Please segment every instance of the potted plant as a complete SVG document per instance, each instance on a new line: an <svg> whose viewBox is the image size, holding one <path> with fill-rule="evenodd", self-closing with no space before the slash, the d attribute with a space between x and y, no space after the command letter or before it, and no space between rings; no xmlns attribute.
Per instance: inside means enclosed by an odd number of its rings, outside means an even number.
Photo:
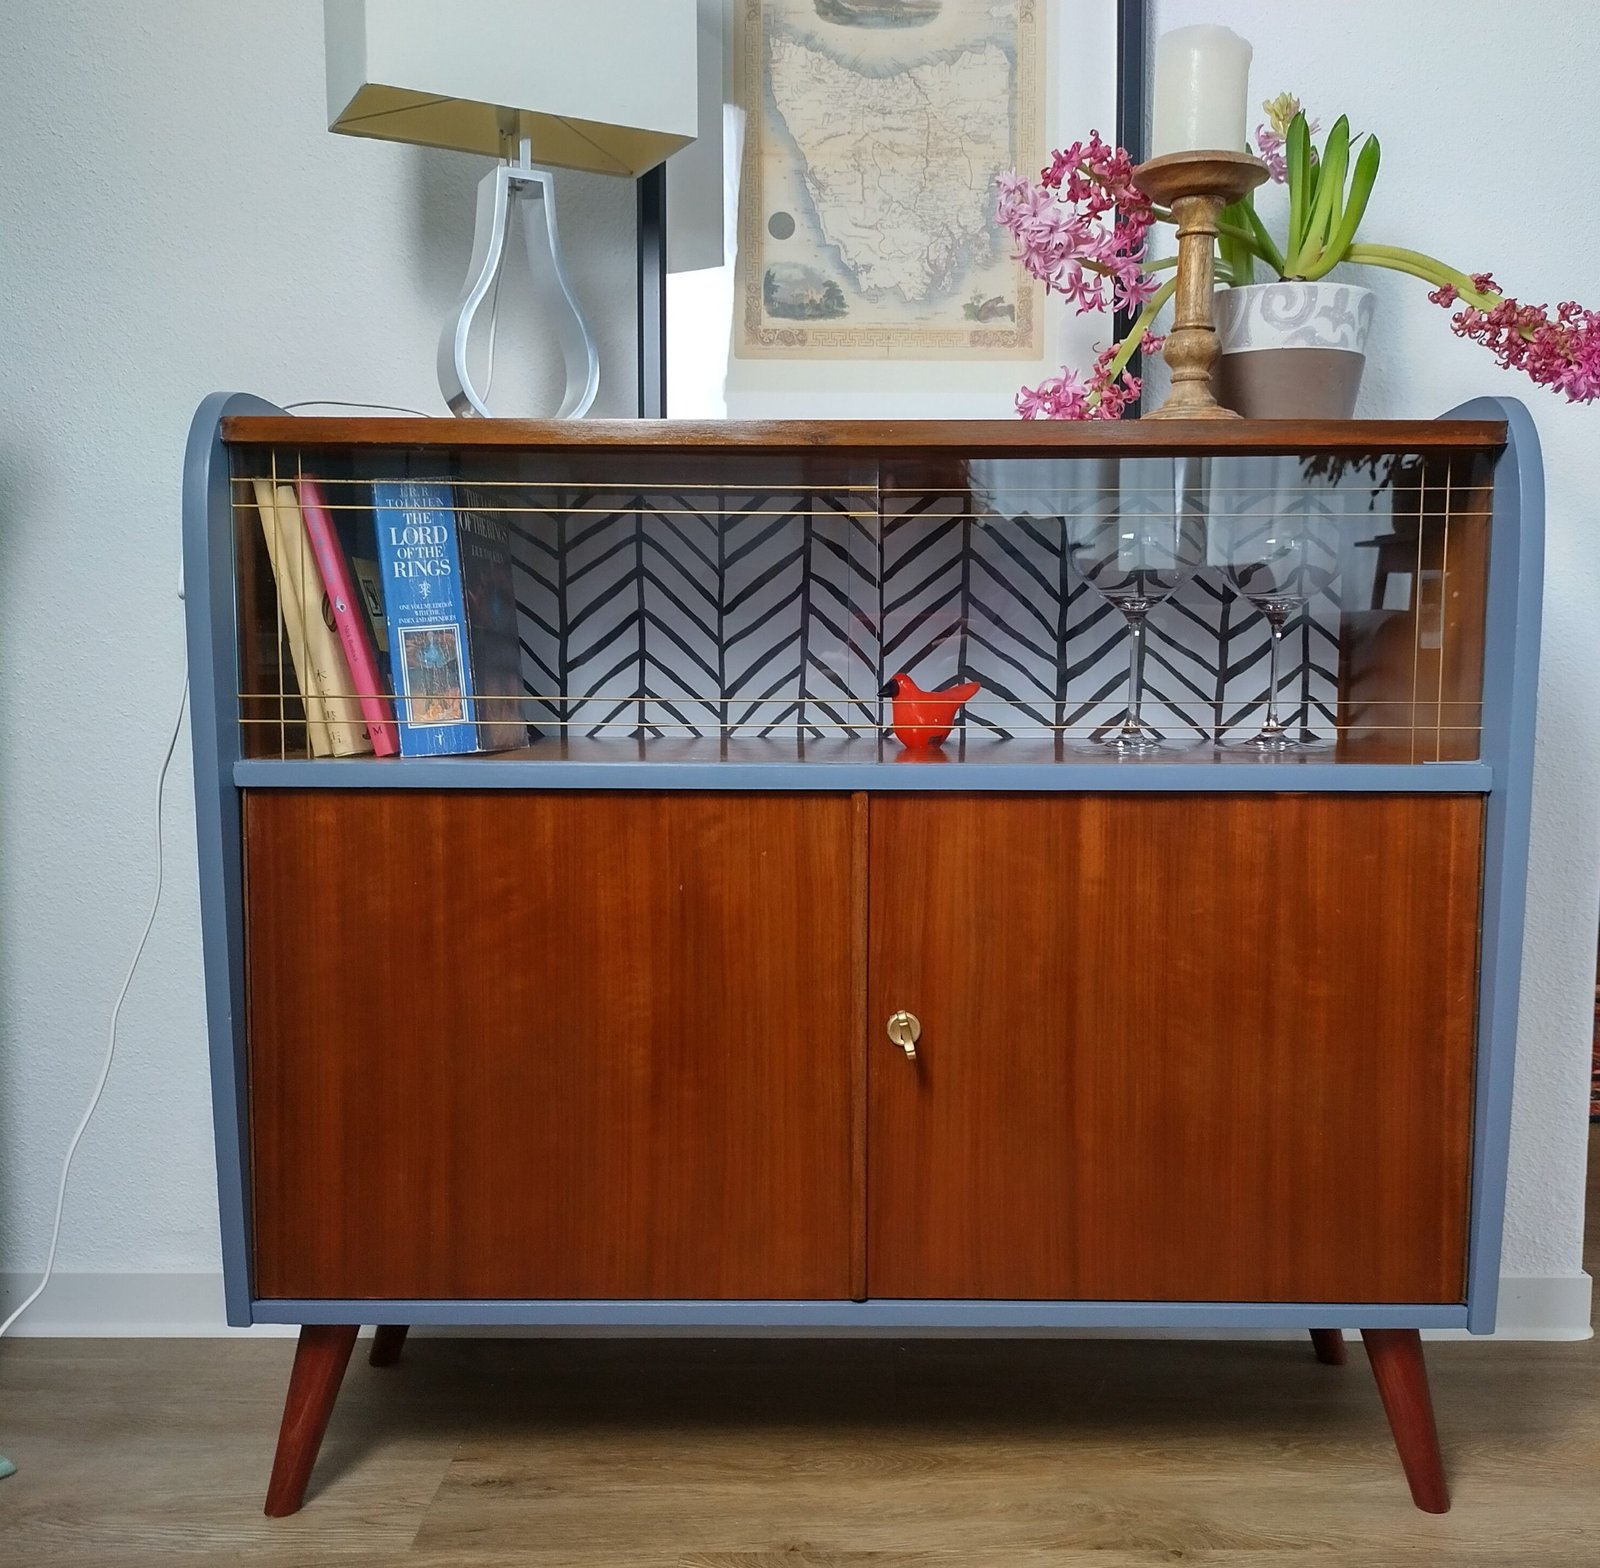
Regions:
<svg viewBox="0 0 1600 1568"><path fill-rule="evenodd" d="M1381 151L1375 135L1354 136L1342 115L1321 145L1298 100L1285 93L1263 105L1267 120L1256 129L1256 151L1289 195L1285 232L1276 238L1256 210L1254 194L1224 210L1218 238L1216 317L1224 354L1218 372L1218 399L1251 417L1344 416L1352 412L1372 314L1372 292L1328 276L1340 263L1387 268L1433 284L1428 299L1453 311L1453 331L1487 346L1501 365L1581 402L1600 396L1600 314L1568 301L1552 311L1509 298L1488 273L1467 274L1421 252L1362 241L1358 233L1379 169ZM1175 256L1149 260L1150 232L1173 217L1137 189L1131 156L1095 135L1055 154L1036 182L1013 172L999 178L998 219L1017 243L1019 261L1050 290L1076 302L1079 312L1113 309L1135 315L1128 334L1102 351L1085 379L1069 368L1016 397L1023 418L1117 419L1140 392L1140 379L1129 369L1135 353L1160 349L1152 327L1175 289ZM1272 282L1256 282L1261 268L1273 274Z"/></svg>

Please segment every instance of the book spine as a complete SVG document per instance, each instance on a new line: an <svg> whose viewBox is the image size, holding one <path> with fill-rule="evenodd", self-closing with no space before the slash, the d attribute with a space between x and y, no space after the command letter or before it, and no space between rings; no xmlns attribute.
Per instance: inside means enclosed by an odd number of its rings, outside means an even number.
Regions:
<svg viewBox="0 0 1600 1568"><path fill-rule="evenodd" d="M318 692L329 753L337 757L367 753L372 749L352 687L351 675L338 638L330 623L326 590L314 557L295 490L289 483L278 484L276 498L281 547L300 598L308 673Z"/></svg>
<svg viewBox="0 0 1600 1568"><path fill-rule="evenodd" d="M352 684L374 754L378 756L394 755L399 748L396 727L382 688L381 676L348 566L318 482L304 477L296 483L307 536L326 592L350 677L346 692Z"/></svg>
<svg viewBox="0 0 1600 1568"><path fill-rule="evenodd" d="M297 556L284 544L288 531L280 514L277 495L270 480L259 477L252 482L269 561L276 586L278 609L289 648L289 655L305 710L308 748L314 758L332 754L324 701L314 676L305 629L302 588L293 564Z"/></svg>
<svg viewBox="0 0 1600 1568"><path fill-rule="evenodd" d="M382 480L373 483L374 512L402 753L409 756L467 753L479 749L455 513L450 483L442 481Z"/></svg>

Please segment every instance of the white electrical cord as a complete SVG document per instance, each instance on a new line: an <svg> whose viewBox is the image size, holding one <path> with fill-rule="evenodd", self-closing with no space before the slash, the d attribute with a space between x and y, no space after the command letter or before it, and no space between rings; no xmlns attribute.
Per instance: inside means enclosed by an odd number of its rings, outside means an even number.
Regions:
<svg viewBox="0 0 1600 1568"><path fill-rule="evenodd" d="M102 1097L115 1057L119 1016L159 911L163 880L163 853L162 812L165 782L181 730L188 697L188 682L186 673L178 708L156 783L155 819L156 839L156 869L154 898L128 970L111 1011L108 1041L101 1069L88 1104L69 1143L62 1166L50 1242L43 1274L37 1286L0 1325L2 1338L43 1293L53 1273L61 1231L68 1181L74 1156Z"/></svg>
<svg viewBox="0 0 1600 1568"><path fill-rule="evenodd" d="M156 782L155 822L156 834L156 879L151 908L111 1012L107 1047L92 1094L66 1150L57 1193L50 1241L43 1273L36 1287L0 1324L0 1337L4 1336L45 1291L52 1277L62 1228L65 1201L73 1159L106 1088L115 1057L120 1014L157 917L163 888L164 854L162 815L166 779L181 730L188 697L188 680L185 674L179 705ZM308 407L344 407L381 409L427 417L425 412L396 405L349 402L338 400L310 400L284 405L285 411ZM180 565L178 597L184 598L184 584ZM493 347L491 336L491 375Z"/></svg>
<svg viewBox="0 0 1600 1568"><path fill-rule="evenodd" d="M156 782L156 878L152 906L112 1009L106 1051L91 1097L71 1139L63 1161L46 1261L39 1284L0 1325L2 1338L45 1291L53 1274L62 1227L65 1201L72 1164L78 1148L103 1095L115 1058L119 1017L158 914L163 886L164 854L162 819L165 783L181 730L188 697L188 682L186 673L178 709ZM308 407L346 407L383 409L431 418L425 412L396 405L360 403L337 400L310 400L284 405L285 411ZM180 565L178 597L184 598L184 584ZM491 339L491 375L493 348Z"/></svg>

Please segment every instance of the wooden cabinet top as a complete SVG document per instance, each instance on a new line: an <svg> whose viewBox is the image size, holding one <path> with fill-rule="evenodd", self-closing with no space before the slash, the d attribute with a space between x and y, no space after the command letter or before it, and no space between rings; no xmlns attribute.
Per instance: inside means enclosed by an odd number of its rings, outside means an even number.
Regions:
<svg viewBox="0 0 1600 1568"><path fill-rule="evenodd" d="M1506 442L1505 422L1488 420L1362 421L1137 421L1077 423L1010 420L958 421L709 421L618 419L571 421L388 417L303 417L291 415L233 415L222 420L223 438L230 445L312 448L453 448L641 451L655 449L790 453L999 455L1043 457L1156 456L1197 453L1236 454L1369 454L1499 450Z"/></svg>

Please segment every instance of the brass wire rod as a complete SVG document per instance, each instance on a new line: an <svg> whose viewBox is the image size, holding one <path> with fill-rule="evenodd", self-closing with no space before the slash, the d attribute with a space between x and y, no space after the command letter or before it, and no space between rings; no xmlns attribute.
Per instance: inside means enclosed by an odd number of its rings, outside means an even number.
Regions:
<svg viewBox="0 0 1600 1568"><path fill-rule="evenodd" d="M713 706L787 706L799 700L795 694L764 697L673 692L644 696L634 692L583 692L474 695L470 700L482 706L547 702L568 702L686 703ZM1162 708L1208 711L1217 707L1217 698L1171 698L1151 698ZM875 705L880 700L875 689L828 697L807 697L808 702ZM1068 692L1062 696L1052 696L1047 700L1118 705L1121 697ZM1020 705L1013 699L980 694L964 705L968 708L983 706L1013 711ZM1412 698L1361 700L1362 710L1383 707L1414 707L1418 699ZM237 694L240 701L276 700L281 693L276 689L260 692L241 691ZM395 700L396 693L386 691L361 693L337 690L334 695L347 698L372 697L382 700ZM1477 698L1446 699L1440 699L1443 706L1480 707L1482 702ZM1264 696L1232 699L1238 702L1257 704L1266 701Z"/></svg>
<svg viewBox="0 0 1600 1568"><path fill-rule="evenodd" d="M922 511L910 512L859 512L831 509L809 520L814 524L832 521L881 521L898 523L924 519L941 522L966 521L1014 527L1027 523L1065 524L1123 516L1142 521L1161 521L1189 514L1141 508L1075 512L1018 513ZM562 518L590 515L625 517L632 513L643 513L647 518L684 517L754 525L787 516L800 517L802 508L782 507L768 511L702 512L691 509L625 507L471 507L474 513L491 516L546 516ZM1376 514L1356 510L1318 513L1317 521L1342 526L1356 520L1407 521L1433 521L1429 514L1417 512L1385 512ZM1271 512L1251 510L1212 515L1212 520L1247 521L1265 524L1301 515L1295 512ZM414 508L328 505L324 510L364 512L379 514L403 513ZM1488 521L1490 514L1486 511L1455 513L1450 521ZM247 510L247 503L237 503L241 511Z"/></svg>
<svg viewBox="0 0 1600 1568"><path fill-rule="evenodd" d="M454 491L587 491L617 494L643 495L715 492L728 496L864 497L887 500L941 499L999 490L1020 496L1101 495L1113 492L1123 496L1170 494L1172 480L1164 479L1142 484L1099 484L1051 483L1027 486L1008 481L948 487L911 488L860 486L832 486L802 480L706 485L656 478L638 481L563 479L558 481L493 478L420 477L392 482L435 485ZM1294 489L1280 480L1231 485L1205 484L1207 496L1248 496ZM1375 488L1381 496L1383 488L1363 483L1354 485L1304 486L1297 493L1309 499L1346 496L1352 499ZM330 492L348 486L370 491L374 478L317 475L319 484ZM243 489L264 475L238 474L231 476L233 486Z"/></svg>
<svg viewBox="0 0 1600 1568"><path fill-rule="evenodd" d="M640 492L718 492L730 495L780 493L790 493L825 496L834 495L876 496L880 491L877 486L820 484L802 480L788 483L722 483L678 482L660 478L647 481L562 479L558 480L519 480L494 477L420 476L382 476L381 482L416 483L471 490L511 488L553 490L565 489ZM318 483L328 490L347 485L370 488L376 478L317 474ZM233 485L248 485L259 475L235 474L231 476Z"/></svg>
<svg viewBox="0 0 1600 1568"><path fill-rule="evenodd" d="M562 720L541 718L530 723L538 729L632 729L642 727L692 732L703 729L726 730L812 731L819 730L843 734L886 733L894 729L893 723L852 722L812 719L784 723L695 721L669 717L641 719L635 714L608 719L585 718ZM1107 718L1056 725L1034 721L1006 726L1010 737L1099 730L1115 720ZM1379 725L1366 722L1341 723L1327 720L1305 727L1340 734L1358 730L1363 733L1414 733L1413 725ZM1251 702L1242 713L1221 725L1210 723L1194 726L1208 731L1249 727L1249 715L1265 705L1264 697ZM1457 724L1437 726L1438 731L1453 735L1480 735L1481 725ZM278 727L276 717L254 719L241 716L240 724ZM965 727L958 724L955 730L980 735L991 734L984 726ZM1109 700L1091 705L1121 712L1122 705ZM305 721L318 727L327 721ZM1004 738L996 738L993 744L1004 744Z"/></svg>
<svg viewBox="0 0 1600 1568"><path fill-rule="evenodd" d="M772 496L867 498L876 501L936 500L997 492L1022 496L1162 496L1172 493L1170 477L1145 483L1078 484L1053 482L1028 486L1008 481L947 487L912 488L832 486L801 480L722 484L712 487L658 478L636 481L565 479L561 481L439 478L392 481L423 484L472 493L515 491L559 493L573 491L649 496L653 495L715 492L725 497ZM1207 496L1254 496L1292 492L1308 502L1333 498L1356 500L1374 493L1373 485L1294 486L1278 479L1231 485L1208 483L1202 488ZM376 481L372 477L350 478L322 475L317 482L329 492L352 487L368 492ZM250 484L266 475L234 474L230 482L248 498ZM1387 493L1380 485L1375 494Z"/></svg>

